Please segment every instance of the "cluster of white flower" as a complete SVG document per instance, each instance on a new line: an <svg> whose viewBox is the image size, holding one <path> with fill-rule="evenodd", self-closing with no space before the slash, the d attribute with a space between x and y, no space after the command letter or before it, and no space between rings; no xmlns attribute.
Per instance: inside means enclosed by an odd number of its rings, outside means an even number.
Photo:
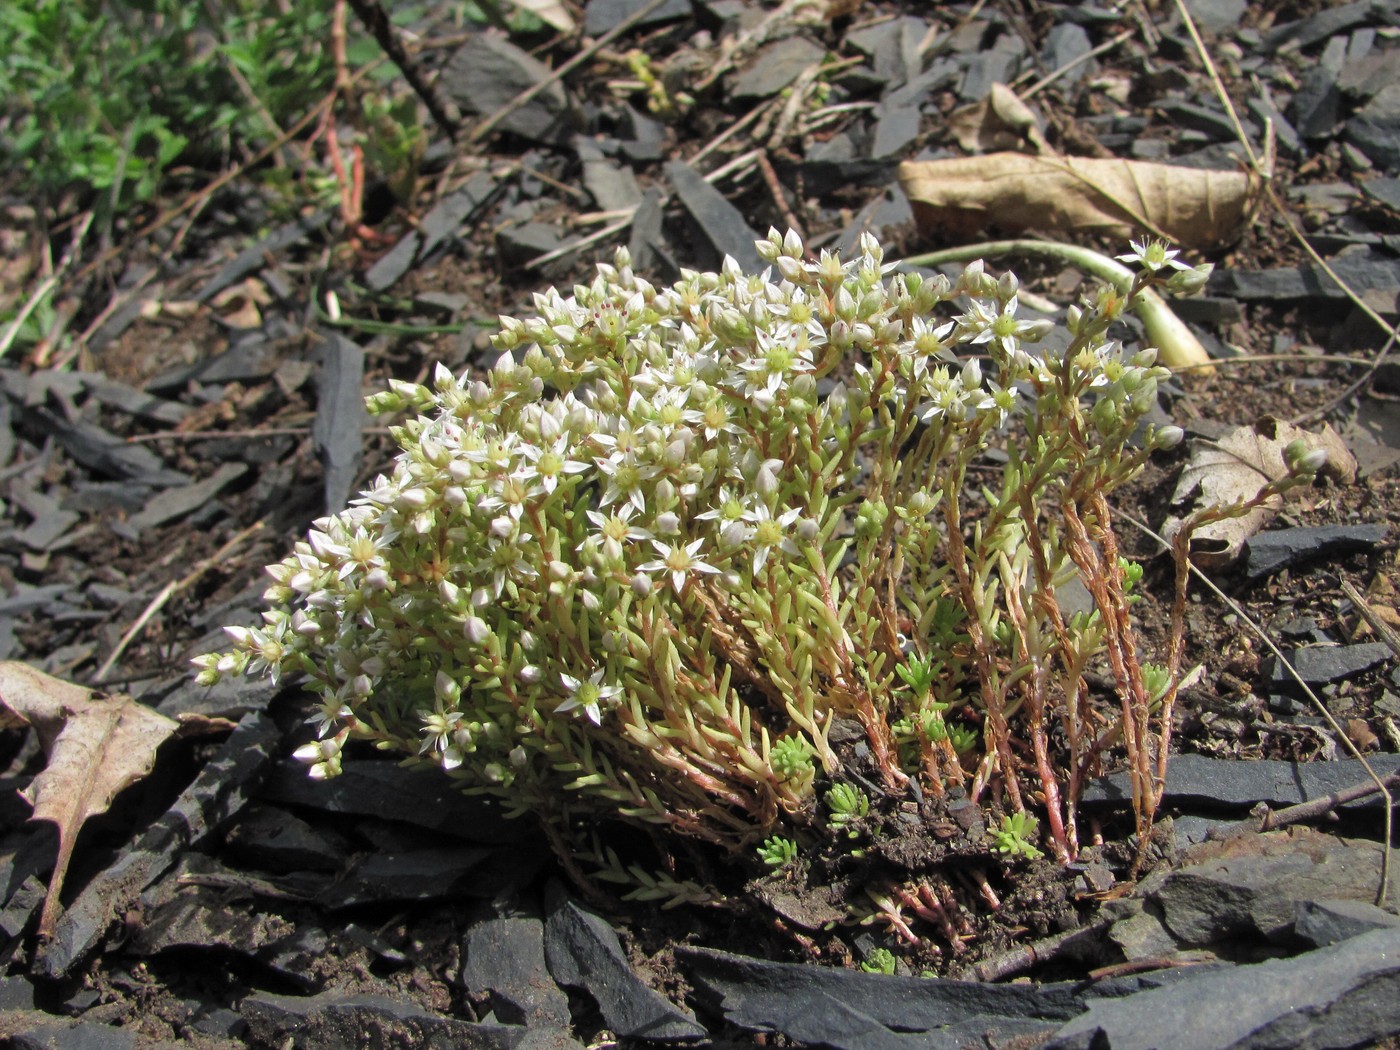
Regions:
<svg viewBox="0 0 1400 1050"><path fill-rule="evenodd" d="M719 273L686 273L670 288L657 288L632 271L625 250L588 285L536 295L533 319L501 318L498 361L486 377L455 376L439 365L429 386L400 383L369 401L377 412L410 412L394 431L403 453L345 513L320 520L273 575L264 627L231 630L232 650L198 660L205 682L227 673L301 672L321 694L317 741L298 752L320 777L338 773L341 747L352 737L423 758L521 807L577 814L593 806L719 838L745 836L799 807L811 783L774 775L768 756L777 742L796 740L832 769L826 734L837 717L859 720L876 745L888 744L889 683L902 649L925 649L929 610L953 592L940 558L939 508L959 499L963 470L1015 418L1052 458L1085 436L1065 432L1060 418L1092 389L1099 439L1121 450L1155 389L1157 369L1088 331L1072 345L1073 363L1031 352L1051 323L1020 318L1015 277L991 278L975 263L957 280L891 272L872 237L850 263L825 252L810 262L797 236L773 233L758 245L771 270L747 276L729 259ZM961 298L965 312L938 311Z"/></svg>

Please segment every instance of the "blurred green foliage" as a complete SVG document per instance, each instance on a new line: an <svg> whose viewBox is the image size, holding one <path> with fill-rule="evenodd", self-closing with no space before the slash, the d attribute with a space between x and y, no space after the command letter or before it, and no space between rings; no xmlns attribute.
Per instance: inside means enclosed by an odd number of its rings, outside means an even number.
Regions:
<svg viewBox="0 0 1400 1050"><path fill-rule="evenodd" d="M293 0L278 6L251 0L209 0L205 4L172 0L9 0L0 6L0 30L7 44L0 65L0 170L25 177L28 189L49 202L69 192L91 199L100 209L118 212L130 203L150 200L162 176L175 162L196 163L226 155L236 143L262 144L275 134L269 123L291 122L332 86L334 70L327 42L328 5L316 0Z"/></svg>

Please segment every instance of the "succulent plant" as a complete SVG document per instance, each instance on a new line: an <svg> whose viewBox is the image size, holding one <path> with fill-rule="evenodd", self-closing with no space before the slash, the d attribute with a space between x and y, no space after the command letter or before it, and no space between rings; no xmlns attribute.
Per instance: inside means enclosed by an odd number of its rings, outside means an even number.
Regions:
<svg viewBox="0 0 1400 1050"><path fill-rule="evenodd" d="M297 752L317 778L339 773L346 742L357 739L433 766L518 813L538 814L563 843L582 841L599 820L622 819L748 851L812 819L811 799L842 770L832 727L858 726L883 792L899 796L915 778L935 796L956 783L978 798L995 781L1014 812L1040 799L1056 856L1067 860L1077 849L1073 801L1108 739L1124 741L1139 780L1139 820L1151 821L1150 767L1165 744L1172 688L1145 687L1127 612L1130 584L1118 557L1107 497L1182 431L1142 424L1165 374L1150 349L1130 352L1108 335L1127 298L1113 287L1068 310L1063 336L1041 348L1052 322L1022 316L1016 277L969 265L958 278L894 271L869 236L849 262L824 251L813 261L793 233L759 241L768 272L686 272L668 288L635 274L624 250L588 284L535 296L535 317L502 317L490 374L457 376L439 365L428 385L399 382L369 400L372 410L397 416L398 460L342 513L321 519L272 574L263 625L231 629L233 648L197 660L204 682L235 673L299 673L320 698L316 740ZM1055 603L1056 588L1078 576L1095 598L1093 615L1067 618ZM1106 663L1119 690L1116 702L1095 702L1084 673ZM1134 287L1165 282L1148 264Z"/></svg>

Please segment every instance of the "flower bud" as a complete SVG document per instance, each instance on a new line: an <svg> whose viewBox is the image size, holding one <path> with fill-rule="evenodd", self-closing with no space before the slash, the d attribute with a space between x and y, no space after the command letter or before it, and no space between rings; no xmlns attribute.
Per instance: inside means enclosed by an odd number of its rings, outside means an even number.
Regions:
<svg viewBox="0 0 1400 1050"><path fill-rule="evenodd" d="M1166 290L1173 295L1184 296L1193 294L1203 289L1209 281L1214 268L1213 264L1202 264L1190 270L1176 271L1165 283Z"/></svg>
<svg viewBox="0 0 1400 1050"><path fill-rule="evenodd" d="M1298 437L1284 449L1284 458L1292 474L1299 475L1308 475L1315 474L1327 465L1328 459L1326 450L1322 448L1310 448L1304 439Z"/></svg>
<svg viewBox="0 0 1400 1050"><path fill-rule="evenodd" d="M483 645L493 633L485 620L478 616L471 616L466 619L463 629L465 637L475 645Z"/></svg>
<svg viewBox="0 0 1400 1050"><path fill-rule="evenodd" d="M1180 426L1168 425L1157 429L1153 435L1152 448L1163 451L1172 449L1180 445L1184 438L1184 431Z"/></svg>
<svg viewBox="0 0 1400 1050"><path fill-rule="evenodd" d="M656 504L659 508L668 509L675 506L678 500L676 486L667 478L663 478L657 481L654 490Z"/></svg>

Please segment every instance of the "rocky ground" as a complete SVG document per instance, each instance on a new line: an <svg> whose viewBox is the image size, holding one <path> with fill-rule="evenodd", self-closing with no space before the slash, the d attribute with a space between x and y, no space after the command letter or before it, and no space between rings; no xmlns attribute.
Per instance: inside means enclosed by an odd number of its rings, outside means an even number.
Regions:
<svg viewBox="0 0 1400 1050"><path fill-rule="evenodd" d="M1384 807L1356 790L1400 770L1396 524L1400 524L1400 372L1388 361L1400 285L1400 4L1187 2L1242 124L1231 121L1173 4L915 3L589 0L571 32L458 29L442 11L394 31L423 90L423 148L402 200L371 173L358 215L334 197L287 203L244 170L216 186L187 174L185 189L65 258L76 214L37 214L20 179L5 185L3 297L21 304L52 270L66 306L40 341L10 345L0 369L0 656L203 723L160 747L152 772L82 829L52 937L36 934L59 839L19 796L44 768L44 733L0 731L0 1039L15 1046L561 1047L663 1042L850 1047L1386 1045L1400 1035L1400 880L1382 903ZM395 450L361 403L389 380L490 364L487 334L497 314L527 311L533 290L583 279L620 244L655 279L753 256L752 239L772 226L799 228L810 247L847 250L869 230L894 258L1028 229L1120 254L1126 236L1100 224L1054 229L1050 201L917 213L897 178L899 163L1002 152L1145 161L1234 174L1273 151L1267 178L1250 181L1237 230L1223 211L1189 226L1185 257L1217 264L1207 289L1179 310L1217 362L1213 373L1183 371L1162 395L1162 413L1205 441L1266 416L1336 430L1356 469L1320 482L1211 575L1237 607L1199 588L1188 613L1191 660L1203 669L1183 695L1156 867L1136 887L1124 881L1124 786L1111 778L1092 787L1084 808L1105 839L1072 867L993 857L940 873L966 924L966 945L925 974L903 962L893 977L858 969L890 941L880 926L830 928L808 888L758 879L725 910L583 899L535 829L371 754L331 783L311 783L289 753L310 738L305 696L258 681L206 691L190 680L188 659L221 643L221 625L255 621L264 566L383 468ZM1192 450L1157 461L1121 509L1160 526ZM1040 260L999 259L1049 311L1087 289L1079 272ZM1171 572L1145 537L1124 539L1149 565L1143 614L1149 636L1162 625ZM1328 707L1326 720L1245 621L1260 622ZM1032 111L1035 133L983 105L1004 84Z"/></svg>

